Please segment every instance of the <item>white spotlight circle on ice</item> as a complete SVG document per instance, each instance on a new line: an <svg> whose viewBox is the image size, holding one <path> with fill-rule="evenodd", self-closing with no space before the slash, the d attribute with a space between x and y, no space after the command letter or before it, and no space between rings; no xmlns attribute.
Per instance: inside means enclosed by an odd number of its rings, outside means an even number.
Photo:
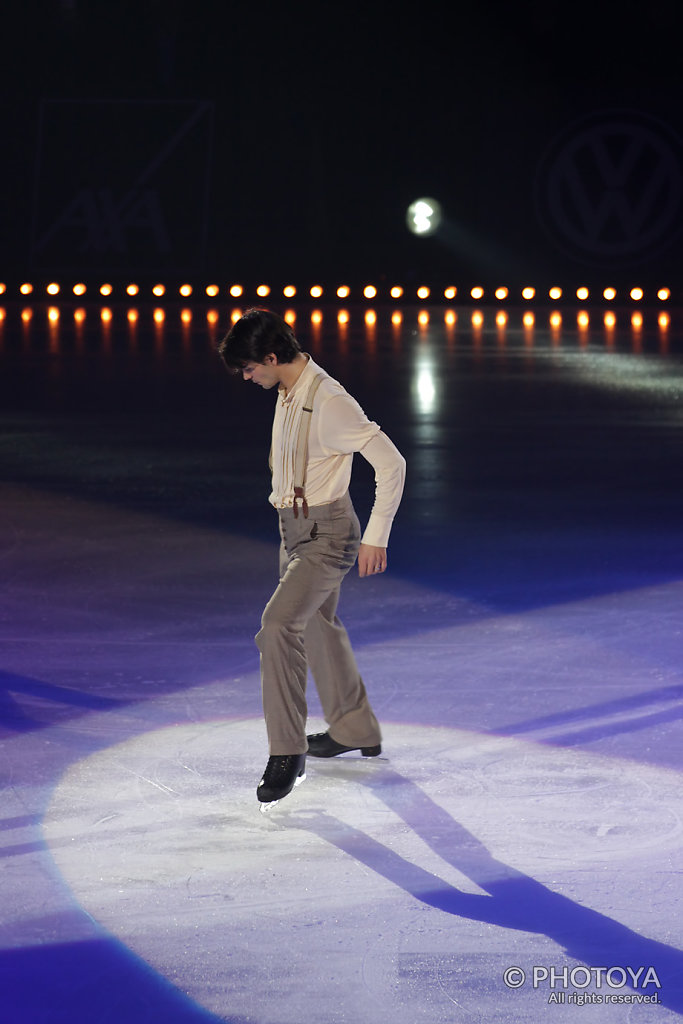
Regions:
<svg viewBox="0 0 683 1024"><path fill-rule="evenodd" d="M647 891L652 866L679 851L683 803L679 772L581 749L444 727L383 723L386 751L381 758L309 759L308 779L267 816L259 814L255 793L255 759L264 736L261 718L180 723L135 735L72 764L57 782L43 819L43 835L60 874L87 916L216 1018L279 1024L299 1024L305 1012L322 1020L367 1020L368 1001L388 1009L392 1024L451 1024L456 1000L486 1001L486 1017L471 1012L470 1019L499 1020L500 991L491 984L493 967L500 978L525 918L524 907L500 889L545 893L548 908L537 918L552 925L552 908L579 900L614 918L615 933L649 919L630 905L631 891ZM548 949L541 933L527 935L528 949ZM593 923L595 911L575 905L576 920ZM617 861L626 884L620 895L613 886ZM674 934L673 916L667 916L658 934ZM517 1019L539 1019L530 1002ZM339 1015L328 1015L332 996ZM665 888L656 897L663 913ZM609 1014L604 1024L624 1021Z"/></svg>
<svg viewBox="0 0 683 1024"><path fill-rule="evenodd" d="M434 198L422 197L413 202L408 208L406 218L408 228L413 234L421 236L428 236L435 233L442 221L442 211L441 206Z"/></svg>

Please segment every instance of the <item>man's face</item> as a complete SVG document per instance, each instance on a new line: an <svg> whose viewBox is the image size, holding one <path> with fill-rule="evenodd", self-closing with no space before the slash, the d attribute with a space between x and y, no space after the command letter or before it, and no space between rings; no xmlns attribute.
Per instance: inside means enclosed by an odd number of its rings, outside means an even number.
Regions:
<svg viewBox="0 0 683 1024"><path fill-rule="evenodd" d="M269 354L263 362L249 362L242 367L242 376L244 380L253 382L265 389L269 389L279 384L280 380L277 359L275 355Z"/></svg>

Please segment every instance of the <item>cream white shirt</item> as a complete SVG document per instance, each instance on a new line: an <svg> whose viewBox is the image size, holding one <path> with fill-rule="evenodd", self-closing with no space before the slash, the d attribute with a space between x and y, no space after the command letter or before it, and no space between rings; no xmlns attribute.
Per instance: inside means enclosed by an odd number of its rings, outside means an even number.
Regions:
<svg viewBox="0 0 683 1024"><path fill-rule="evenodd" d="M294 464L303 404L311 382L316 375L322 374L323 378L314 399L308 441L308 457L305 494L309 506L327 504L343 496L349 487L354 452L360 452L373 467L375 474L375 501L362 539L362 543L386 548L394 516L401 500L405 476L405 459L377 423L369 421L359 404L338 383L308 356L308 362L295 384L285 396L283 387L278 390L272 433L272 492L269 499L275 508L292 507L294 499Z"/></svg>

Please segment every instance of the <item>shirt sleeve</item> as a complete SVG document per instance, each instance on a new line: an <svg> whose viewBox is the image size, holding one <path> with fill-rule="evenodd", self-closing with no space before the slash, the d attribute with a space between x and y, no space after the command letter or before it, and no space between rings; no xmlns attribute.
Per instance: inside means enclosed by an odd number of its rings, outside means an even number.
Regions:
<svg viewBox="0 0 683 1024"><path fill-rule="evenodd" d="M374 504L361 543L383 548L387 547L391 527L403 493L406 463L404 458L387 435L380 431L359 451L374 468L376 485Z"/></svg>
<svg viewBox="0 0 683 1024"><path fill-rule="evenodd" d="M318 433L320 443L331 452L346 454L358 452L372 465L375 472L375 501L362 539L363 543L379 547L386 547L394 517L402 496L405 477L405 460L388 436L382 432L378 424L369 420L356 400L346 393L331 397L321 406Z"/></svg>
<svg viewBox="0 0 683 1024"><path fill-rule="evenodd" d="M380 432L379 425L369 420L356 400L346 393L332 395L321 404L318 426L318 437L323 448L334 454L349 454L360 451L374 435Z"/></svg>

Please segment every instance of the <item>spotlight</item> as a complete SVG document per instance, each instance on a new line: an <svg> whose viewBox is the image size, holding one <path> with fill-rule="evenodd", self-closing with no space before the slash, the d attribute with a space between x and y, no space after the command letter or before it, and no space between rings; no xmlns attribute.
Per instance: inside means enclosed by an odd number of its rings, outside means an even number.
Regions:
<svg viewBox="0 0 683 1024"><path fill-rule="evenodd" d="M363 294L365 298L370 299L377 297L377 288L373 285L368 285L363 289Z"/></svg>
<svg viewBox="0 0 683 1024"><path fill-rule="evenodd" d="M549 297L554 300L559 300L562 296L562 289L556 286L552 286L549 291Z"/></svg>
<svg viewBox="0 0 683 1024"><path fill-rule="evenodd" d="M427 286L422 286L417 289L417 297L423 300L429 298L430 294L430 290Z"/></svg>
<svg viewBox="0 0 683 1024"><path fill-rule="evenodd" d="M425 237L434 234L442 222L442 210L440 204L432 198L424 197L413 202L408 208L406 216L406 221L409 231L416 235Z"/></svg>
<svg viewBox="0 0 683 1024"><path fill-rule="evenodd" d="M403 288L400 286L393 286L390 291L391 298L401 298L403 295Z"/></svg>

